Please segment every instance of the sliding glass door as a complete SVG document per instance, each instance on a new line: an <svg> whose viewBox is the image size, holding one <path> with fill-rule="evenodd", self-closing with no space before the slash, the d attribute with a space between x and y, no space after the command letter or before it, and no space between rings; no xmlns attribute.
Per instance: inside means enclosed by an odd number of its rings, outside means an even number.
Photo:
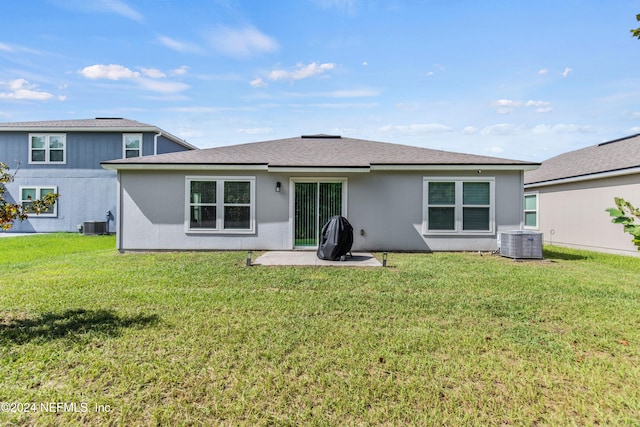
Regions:
<svg viewBox="0 0 640 427"><path fill-rule="evenodd" d="M344 215L343 204L343 182L295 182L294 199L294 247L314 247L318 245L320 232L322 227L332 216L339 215Z"/></svg>

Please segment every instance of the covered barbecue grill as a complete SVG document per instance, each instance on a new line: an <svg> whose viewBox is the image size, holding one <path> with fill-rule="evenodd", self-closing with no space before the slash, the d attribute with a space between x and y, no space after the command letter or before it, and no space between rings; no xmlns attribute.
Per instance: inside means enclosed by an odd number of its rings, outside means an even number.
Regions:
<svg viewBox="0 0 640 427"><path fill-rule="evenodd" d="M345 217L337 215L330 218L326 224L322 227L317 253L318 258L325 260L344 260L344 257L350 252L353 242L353 228Z"/></svg>

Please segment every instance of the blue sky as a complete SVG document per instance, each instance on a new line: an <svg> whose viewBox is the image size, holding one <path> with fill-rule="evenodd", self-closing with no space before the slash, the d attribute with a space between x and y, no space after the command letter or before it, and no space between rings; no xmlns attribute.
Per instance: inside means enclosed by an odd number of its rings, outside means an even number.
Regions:
<svg viewBox="0 0 640 427"><path fill-rule="evenodd" d="M0 122L106 117L124 117L155 125L201 148L322 133L539 162L560 153L640 132L640 40L632 38L629 29L640 26L634 16L640 12L640 2L616 0L414 0L253 0L32 0L4 2L0 41Z"/></svg>

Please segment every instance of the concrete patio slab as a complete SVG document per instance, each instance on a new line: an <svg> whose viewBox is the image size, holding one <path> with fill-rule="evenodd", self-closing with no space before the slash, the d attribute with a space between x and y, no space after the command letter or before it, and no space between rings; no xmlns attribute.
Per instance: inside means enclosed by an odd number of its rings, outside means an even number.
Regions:
<svg viewBox="0 0 640 427"><path fill-rule="evenodd" d="M318 258L315 251L269 251L258 257L251 265L284 266L328 266L351 267L381 267L382 265L371 253L352 253L353 256L347 256L345 261L334 261L322 260Z"/></svg>

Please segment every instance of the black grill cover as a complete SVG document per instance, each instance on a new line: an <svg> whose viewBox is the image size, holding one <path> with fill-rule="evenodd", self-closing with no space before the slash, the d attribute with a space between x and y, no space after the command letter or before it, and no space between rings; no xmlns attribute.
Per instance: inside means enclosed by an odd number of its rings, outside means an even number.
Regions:
<svg viewBox="0 0 640 427"><path fill-rule="evenodd" d="M353 241L353 229L347 219L341 216L332 216L323 227L321 231L320 241L317 252L318 258L325 260L338 260L343 256L350 252Z"/></svg>

